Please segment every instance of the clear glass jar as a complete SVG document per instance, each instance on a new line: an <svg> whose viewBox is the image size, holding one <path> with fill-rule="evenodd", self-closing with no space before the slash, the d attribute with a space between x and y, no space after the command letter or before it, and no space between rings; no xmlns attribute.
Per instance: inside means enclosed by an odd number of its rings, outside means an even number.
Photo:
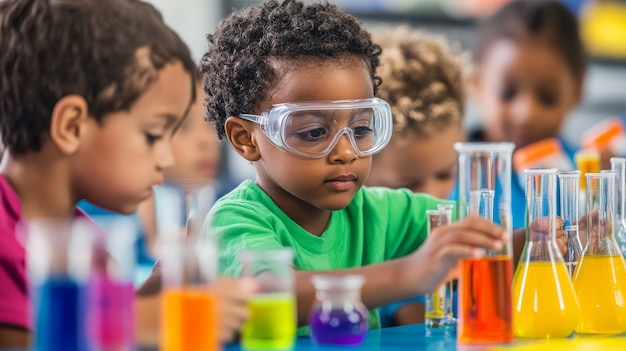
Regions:
<svg viewBox="0 0 626 351"><path fill-rule="evenodd" d="M357 275L336 276L326 275L314 275L312 281L316 289L316 301L309 319L311 336L314 344L357 345L363 341L368 330L368 311L361 301L361 288L364 282L364 277Z"/></svg>

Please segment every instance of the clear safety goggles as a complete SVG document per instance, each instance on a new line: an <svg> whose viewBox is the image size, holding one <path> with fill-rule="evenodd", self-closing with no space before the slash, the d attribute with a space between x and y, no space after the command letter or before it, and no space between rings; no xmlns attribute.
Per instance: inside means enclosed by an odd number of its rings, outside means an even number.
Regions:
<svg viewBox="0 0 626 351"><path fill-rule="evenodd" d="M391 137L393 120L390 107L384 100L376 98L343 100L286 103L274 105L260 115L240 114L240 118L259 124L263 132L269 141L277 147L283 150L305 158L320 158L326 156L337 144L343 135L347 135L357 156L362 157L370 156L379 152L387 145Z"/></svg>

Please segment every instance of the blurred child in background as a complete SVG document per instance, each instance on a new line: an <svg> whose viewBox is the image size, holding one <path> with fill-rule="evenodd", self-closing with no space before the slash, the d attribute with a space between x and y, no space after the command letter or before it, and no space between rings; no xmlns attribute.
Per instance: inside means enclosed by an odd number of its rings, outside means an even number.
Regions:
<svg viewBox="0 0 626 351"><path fill-rule="evenodd" d="M366 185L409 189L414 192L427 193L442 199L448 198L455 188L457 154L453 147L454 143L466 140L462 124L465 96L463 71L461 64L462 57L454 53L444 38L432 36L404 27L392 28L380 28L373 31L373 40L382 47L380 75L383 81L377 96L390 103L393 117L393 134L389 144L379 153L373 156L372 167ZM386 306L380 309L382 326L387 326L419 323L424 321L424 297L418 297L412 300Z"/></svg>
<svg viewBox="0 0 626 351"><path fill-rule="evenodd" d="M160 187L191 188L212 187L213 198L204 198L203 200L213 202L218 188L217 180L217 173L220 161L220 144L213 126L204 121L204 105L205 97L200 80L196 87L199 96L191 107L187 117L182 123L178 131L172 138L172 149L175 162L173 166L165 170L165 183L155 189L155 196L142 203L137 210L145 238L145 247L154 255L158 229L158 221L155 200L159 201Z"/></svg>
<svg viewBox="0 0 626 351"><path fill-rule="evenodd" d="M500 142L514 142L518 149L548 138L559 138L562 150L572 160L575 149L559 137L563 123L569 112L581 102L587 62L580 36L576 17L560 2L552 0L512 1L480 24L476 40L474 54L475 71L472 75L470 89L478 105L481 122L480 128L470 132L469 139L473 141ZM513 227L524 227L525 200L523 187L517 176L513 176L512 199Z"/></svg>

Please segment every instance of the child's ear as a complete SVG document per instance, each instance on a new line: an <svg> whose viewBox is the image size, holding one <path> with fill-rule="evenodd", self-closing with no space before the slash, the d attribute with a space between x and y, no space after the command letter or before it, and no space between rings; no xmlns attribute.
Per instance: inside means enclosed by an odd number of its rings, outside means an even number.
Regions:
<svg viewBox="0 0 626 351"><path fill-rule="evenodd" d="M81 135L84 129L84 123L88 118L88 105L86 101L82 96L76 95L69 95L60 99L56 104L52 112L50 126L50 137L55 146L64 154L73 154L79 147Z"/></svg>
<svg viewBox="0 0 626 351"><path fill-rule="evenodd" d="M238 153L247 160L251 162L258 161L261 156L258 148L254 140L252 132L254 127L251 122L245 121L237 117L229 117L225 123L225 132L228 139L231 144Z"/></svg>

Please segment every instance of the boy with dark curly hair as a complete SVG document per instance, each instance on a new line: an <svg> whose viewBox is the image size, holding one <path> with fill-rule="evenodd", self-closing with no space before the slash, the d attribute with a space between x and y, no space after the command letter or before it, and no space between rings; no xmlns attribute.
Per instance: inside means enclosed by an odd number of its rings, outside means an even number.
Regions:
<svg viewBox="0 0 626 351"><path fill-rule="evenodd" d="M380 74L383 82L377 95L390 104L393 118L393 136L385 149L373 156L371 172L366 182L366 186L384 186L392 188L406 188L414 192L426 193L442 199L448 198L452 195L456 181L456 164L457 154L453 147L454 143L466 139L462 124L465 96L463 66L464 55L455 52L445 39L414 30L406 26L376 28L373 32L374 41L382 47ZM420 296L409 300L380 308L382 326L388 326L410 324L424 322L424 297Z"/></svg>
<svg viewBox="0 0 626 351"><path fill-rule="evenodd" d="M370 310L370 328L380 326L377 307L431 291L448 279L461 259L481 256L485 249L499 249L506 245L507 235L500 227L481 218L471 217L438 229L437 234L426 238L425 210L434 208L443 201L409 191L362 187L370 170L372 156L384 148L391 136L392 120L389 104L374 97L381 82L376 72L379 65L380 47L372 42L370 35L355 18L329 3L305 4L298 0L271 1L236 12L221 22L214 33L208 36L209 48L202 61L207 96L207 116L241 156L254 164L258 175L254 181L246 181L215 204L208 218L206 233L220 238L220 266L224 275L238 276L242 270L236 256L239 250L291 247L296 253L294 264L299 326L306 324L316 294L310 278L319 273L335 275L358 274L367 278L361 293L364 303Z"/></svg>
<svg viewBox="0 0 626 351"><path fill-rule="evenodd" d="M151 196L153 186L163 181L165 169L173 164L171 137L185 116L195 96L194 79L197 70L186 46L176 34L165 25L160 14L150 4L131 0L12 0L0 2L0 130L4 152L0 180L0 347L26 347L32 328L28 309L29 301L24 248L16 238L16 224L23 219L85 216L74 205L83 198L103 208L127 214L135 211L139 203ZM144 308L158 317L160 302L156 299L139 305L140 320L154 323L159 319L140 313ZM228 306L245 311L245 301L224 301ZM140 323L138 332L156 333L156 327L151 330Z"/></svg>

